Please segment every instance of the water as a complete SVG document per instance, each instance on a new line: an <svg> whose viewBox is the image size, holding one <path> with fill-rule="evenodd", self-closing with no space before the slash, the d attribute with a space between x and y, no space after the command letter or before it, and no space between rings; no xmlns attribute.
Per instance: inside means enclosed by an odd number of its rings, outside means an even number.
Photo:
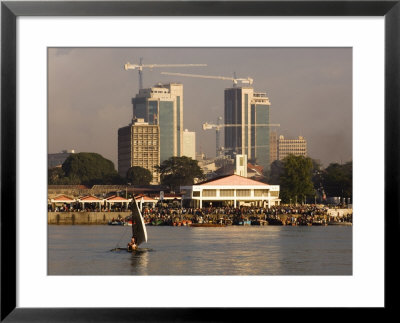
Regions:
<svg viewBox="0 0 400 323"><path fill-rule="evenodd" d="M116 247L125 247L130 238L131 228L127 226L89 225L84 226L74 225L48 225L48 274L53 275L352 275L352 227L342 226L232 226L217 228L201 228L158 226L147 226L148 242L141 245L138 253L130 253L124 250L118 251L109 251Z"/></svg>

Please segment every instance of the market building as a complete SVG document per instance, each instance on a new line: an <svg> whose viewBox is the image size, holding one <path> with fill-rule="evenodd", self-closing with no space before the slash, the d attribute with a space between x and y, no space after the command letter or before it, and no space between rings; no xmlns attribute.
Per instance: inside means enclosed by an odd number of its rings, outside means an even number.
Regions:
<svg viewBox="0 0 400 323"><path fill-rule="evenodd" d="M242 205L265 207L280 205L279 193L280 189L280 185L271 185L237 175L227 175L190 186L181 186L181 192L183 192L183 204L191 207L224 206L229 206L238 207Z"/></svg>

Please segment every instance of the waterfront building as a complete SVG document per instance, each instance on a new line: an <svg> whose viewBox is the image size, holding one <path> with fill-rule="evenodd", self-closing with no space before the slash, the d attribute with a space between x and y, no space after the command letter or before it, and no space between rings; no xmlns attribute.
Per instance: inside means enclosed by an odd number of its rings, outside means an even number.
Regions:
<svg viewBox="0 0 400 323"><path fill-rule="evenodd" d="M269 169L270 165L270 151L269 126L265 126L270 123L270 108L271 104L266 94L262 92L255 92L252 87L234 87L225 89L224 111L225 129L225 152L233 157L236 154L246 154L248 159L263 167L265 169Z"/></svg>
<svg viewBox="0 0 400 323"><path fill-rule="evenodd" d="M279 193L280 189L280 185L271 185L234 174L232 175L223 176L190 186L182 186L180 191L184 193L183 197L184 203L188 204L192 207L200 207L212 205L214 206L219 205L223 206L227 205L235 207L242 205L250 205L268 207L280 205Z"/></svg>
<svg viewBox="0 0 400 323"><path fill-rule="evenodd" d="M125 178L129 168L135 166L139 166L149 170L153 174L153 179L152 183L159 183L159 176L154 166L160 165L160 129L158 125L150 124L139 118L135 120L128 126L118 129L118 171L119 175Z"/></svg>
<svg viewBox="0 0 400 323"><path fill-rule="evenodd" d="M120 196L113 195L105 199L104 198L105 206L108 210L110 210L115 206L119 207L122 210L128 210L129 206L129 202L130 204L132 202L132 198L128 199Z"/></svg>
<svg viewBox="0 0 400 323"><path fill-rule="evenodd" d="M182 156L183 108L183 85L178 83L169 83L167 84L158 84L153 87L145 89L140 89L136 97L132 99L133 107L133 115L137 118L141 118L150 125L158 125L160 130L160 163L168 159L173 156Z"/></svg>
<svg viewBox="0 0 400 323"><path fill-rule="evenodd" d="M48 209L53 211L57 209L55 208L67 206L69 209L75 202L76 204L76 199L70 197L66 195L58 195L52 198L48 198Z"/></svg>
<svg viewBox="0 0 400 323"><path fill-rule="evenodd" d="M307 157L307 143L304 137L299 135L297 139L285 139L283 135L280 135L277 144L277 159L279 160L283 160L286 156L290 155L301 156Z"/></svg>
<svg viewBox="0 0 400 323"><path fill-rule="evenodd" d="M48 154L48 168L59 167L61 167L64 162L70 155L75 153L75 150L71 149L72 150L64 150L60 153L58 153Z"/></svg>
<svg viewBox="0 0 400 323"><path fill-rule="evenodd" d="M196 133L194 132L189 131L186 128L182 135L182 139L183 143L182 148L182 156L186 156L192 158L194 161L196 158Z"/></svg>

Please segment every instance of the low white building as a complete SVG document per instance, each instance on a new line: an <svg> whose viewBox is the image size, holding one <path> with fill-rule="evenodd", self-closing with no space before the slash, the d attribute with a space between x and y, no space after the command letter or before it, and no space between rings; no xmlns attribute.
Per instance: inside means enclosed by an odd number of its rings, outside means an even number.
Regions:
<svg viewBox="0 0 400 323"><path fill-rule="evenodd" d="M280 185L270 185L244 177L237 175L227 175L190 186L181 186L181 192L184 192L183 198L183 202L190 200L190 205L193 207L199 207L222 204L237 207L244 204L249 205L268 207L280 205L279 193L280 189Z"/></svg>

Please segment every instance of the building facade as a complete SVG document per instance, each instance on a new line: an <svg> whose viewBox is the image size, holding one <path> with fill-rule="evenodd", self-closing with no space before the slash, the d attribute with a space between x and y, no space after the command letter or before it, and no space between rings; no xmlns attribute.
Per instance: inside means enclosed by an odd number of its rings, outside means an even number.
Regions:
<svg viewBox="0 0 400 323"><path fill-rule="evenodd" d="M254 92L253 87L234 87L225 89L224 111L225 129L225 148L226 154L233 156L236 154L246 154L249 160L255 161L259 165L263 166L264 169L269 169L270 165L270 141L269 137L270 109L271 105L266 93L258 92Z"/></svg>
<svg viewBox="0 0 400 323"><path fill-rule="evenodd" d="M133 114L135 118L141 118L150 125L158 125L160 130L160 161L162 162L173 156L182 156L183 142L182 143L183 121L183 85L176 83L170 83L166 84L159 84L147 89L140 89L136 97L132 99L133 107Z"/></svg>
<svg viewBox="0 0 400 323"><path fill-rule="evenodd" d="M271 164L276 160L278 159L278 136L276 131L271 131L270 134L270 162Z"/></svg>
<svg viewBox="0 0 400 323"><path fill-rule="evenodd" d="M232 206L237 207L244 204L265 207L280 205L279 193L280 189L280 185L270 185L257 181L237 175L228 175L191 186L182 186L180 191L184 191L183 200L192 207L200 207L212 205Z"/></svg>
<svg viewBox="0 0 400 323"><path fill-rule="evenodd" d="M196 133L194 132L189 131L186 128L182 135L182 139L183 143L182 148L182 156L186 156L192 158L194 161L196 158Z"/></svg>
<svg viewBox="0 0 400 323"><path fill-rule="evenodd" d="M118 132L118 171L119 175L125 178L129 168L135 166L139 166L149 170L153 176L153 183L155 184L159 182L159 176L154 167L160 164L160 129L158 125L150 125L142 119L135 119L130 125L119 129Z"/></svg>
<svg viewBox="0 0 400 323"><path fill-rule="evenodd" d="M248 164L247 159L247 155L245 155L237 154L235 160L235 167L234 174L244 177L247 177L247 166Z"/></svg>
<svg viewBox="0 0 400 323"><path fill-rule="evenodd" d="M299 135L297 139L285 139L283 135L280 135L278 140L277 143L277 158L278 160L282 160L289 155L302 156L306 157L307 155L307 143L304 137Z"/></svg>

